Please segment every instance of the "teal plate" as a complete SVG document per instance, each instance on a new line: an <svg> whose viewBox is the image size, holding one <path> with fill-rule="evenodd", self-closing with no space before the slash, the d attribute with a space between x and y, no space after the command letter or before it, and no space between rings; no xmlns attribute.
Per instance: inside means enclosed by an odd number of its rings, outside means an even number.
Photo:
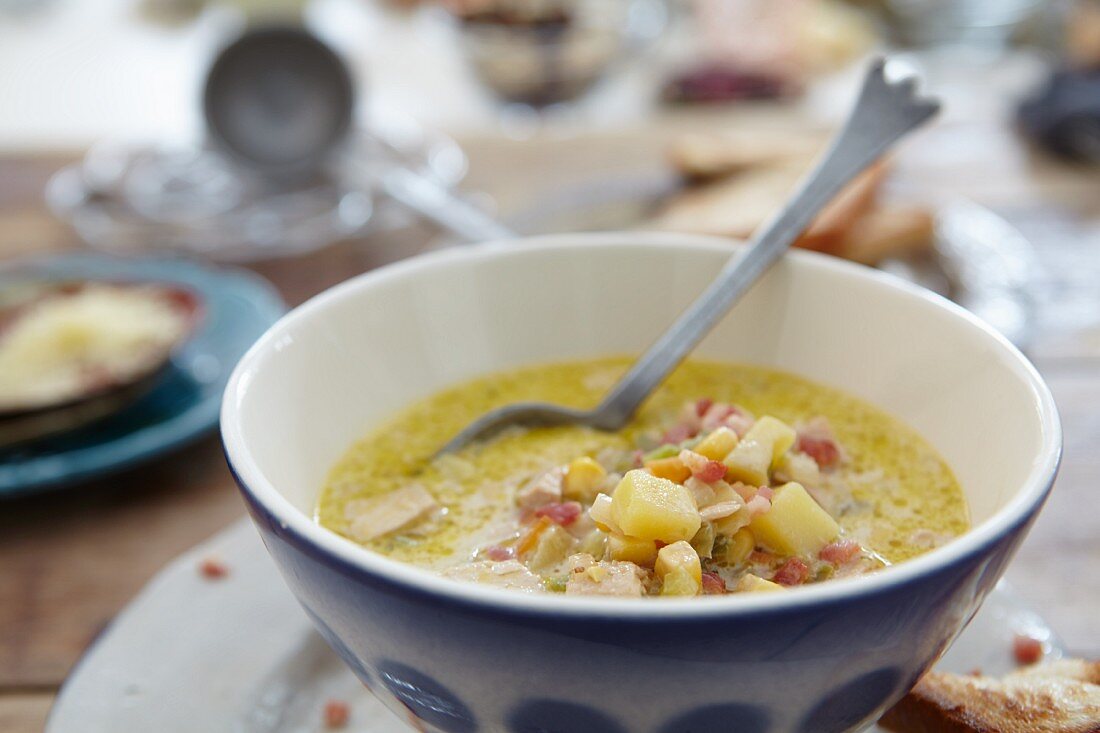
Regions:
<svg viewBox="0 0 1100 733"><path fill-rule="evenodd" d="M94 279L161 282L181 285L198 294L205 314L196 332L174 357L169 368L148 394L114 415L77 430L0 453L0 499L67 486L133 466L180 447L210 431L217 425L222 393L234 366L247 349L285 312L285 305L273 286L258 276L243 270L208 266L187 260L170 258L130 259L80 254L17 262L0 271L0 287L4 280Z"/></svg>

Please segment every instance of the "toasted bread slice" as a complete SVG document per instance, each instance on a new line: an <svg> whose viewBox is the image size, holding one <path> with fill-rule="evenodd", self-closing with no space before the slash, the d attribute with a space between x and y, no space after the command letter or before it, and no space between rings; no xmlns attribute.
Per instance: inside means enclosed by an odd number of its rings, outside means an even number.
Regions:
<svg viewBox="0 0 1100 733"><path fill-rule="evenodd" d="M674 231L746 238L785 204L804 175L804 168L789 166L775 166L749 170L739 175L709 184L688 189L673 198L652 222L656 228ZM879 162L855 179L823 209L795 244L806 248L830 251L836 250L849 227L873 205L880 184L885 174L885 165Z"/></svg>
<svg viewBox="0 0 1100 733"><path fill-rule="evenodd" d="M847 230L833 254L864 264L873 265L892 257L904 257L927 251L934 244L934 217L927 209L907 206L883 205L874 207L858 218Z"/></svg>
<svg viewBox="0 0 1100 733"><path fill-rule="evenodd" d="M890 710L879 722L880 726L896 733L1100 733L1100 686L1091 682L1100 671L1095 664L1075 661L1055 663L1028 668L1000 679L932 672L921 679L909 694Z"/></svg>
<svg viewBox="0 0 1100 733"><path fill-rule="evenodd" d="M742 129L715 133L692 133L681 135L670 144L667 154L671 165L684 177L693 180L716 179L743 172L751 168L790 162L800 167L807 167L812 159L824 148L825 136L818 134L794 134L787 132Z"/></svg>
<svg viewBox="0 0 1100 733"><path fill-rule="evenodd" d="M1054 677L1069 680L1077 680L1100 686L1100 661L1089 661L1078 659L1063 659L1036 665L1026 666L1012 673L1008 678L1029 677Z"/></svg>

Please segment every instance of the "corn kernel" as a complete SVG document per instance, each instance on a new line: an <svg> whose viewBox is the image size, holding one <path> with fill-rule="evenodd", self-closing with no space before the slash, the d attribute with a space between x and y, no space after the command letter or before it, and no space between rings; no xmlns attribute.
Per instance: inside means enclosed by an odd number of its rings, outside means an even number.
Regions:
<svg viewBox="0 0 1100 733"><path fill-rule="evenodd" d="M726 546L723 559L727 566L736 566L744 562L755 548L755 539L750 530L746 528L742 528L735 533L730 538Z"/></svg>
<svg viewBox="0 0 1100 733"><path fill-rule="evenodd" d="M591 502L599 491L603 479L606 475L606 471L598 462L588 457L581 457L572 461L568 467L562 482L562 489L564 498L587 504Z"/></svg>
<svg viewBox="0 0 1100 733"><path fill-rule="evenodd" d="M737 434L728 427L720 427L709 434L693 448L694 452L698 453L711 460L721 461L735 448L739 441Z"/></svg>

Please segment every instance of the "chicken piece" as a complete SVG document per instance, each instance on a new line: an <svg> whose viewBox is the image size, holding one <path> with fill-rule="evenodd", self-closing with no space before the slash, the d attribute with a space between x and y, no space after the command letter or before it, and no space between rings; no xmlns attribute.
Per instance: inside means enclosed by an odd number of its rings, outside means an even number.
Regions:
<svg viewBox="0 0 1100 733"><path fill-rule="evenodd" d="M558 466L536 476L519 489L516 495L516 504L523 509L536 509L551 503L560 503L562 499L562 491L565 468Z"/></svg>
<svg viewBox="0 0 1100 733"><path fill-rule="evenodd" d="M375 497L354 500L348 503L345 510L345 516L349 523L349 535L358 542L366 542L409 526L438 512L439 505L431 494L419 484L413 484Z"/></svg>
<svg viewBox="0 0 1100 733"><path fill-rule="evenodd" d="M566 587L566 593L572 595L587 595L633 597L645 596L645 585L646 573L638 566L631 562L619 561L606 561L596 562L591 555L578 554L571 557L569 561L571 569Z"/></svg>
<svg viewBox="0 0 1100 733"><path fill-rule="evenodd" d="M908 695L886 713L879 724L886 729L898 733L1095 733L1100 732L1100 686L1081 679L1095 675L1096 669L1087 663L1067 664L1063 666L1039 665L1000 679L932 672L923 677Z"/></svg>
<svg viewBox="0 0 1100 733"><path fill-rule="evenodd" d="M542 578L531 571L518 560L512 559L501 561L476 561L448 568L441 573L444 577L465 582L474 582L501 588L531 593L537 593L546 591Z"/></svg>

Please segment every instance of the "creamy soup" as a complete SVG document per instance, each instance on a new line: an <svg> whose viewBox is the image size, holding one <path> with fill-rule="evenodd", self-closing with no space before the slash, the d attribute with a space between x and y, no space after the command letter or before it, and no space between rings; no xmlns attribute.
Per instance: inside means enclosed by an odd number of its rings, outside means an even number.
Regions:
<svg viewBox="0 0 1100 733"><path fill-rule="evenodd" d="M617 358L531 367L484 377L446 390L409 407L354 445L331 471L316 509L319 523L380 553L463 580L487 583L526 592L624 596L682 596L782 590L802 584L875 571L932 549L969 528L964 496L948 465L917 433L880 410L846 394L787 373L752 366L692 361L681 366L624 430L614 434L578 427L515 429L433 461L431 455L461 428L491 408L522 400L541 400L584 408L596 404L631 362Z"/></svg>

